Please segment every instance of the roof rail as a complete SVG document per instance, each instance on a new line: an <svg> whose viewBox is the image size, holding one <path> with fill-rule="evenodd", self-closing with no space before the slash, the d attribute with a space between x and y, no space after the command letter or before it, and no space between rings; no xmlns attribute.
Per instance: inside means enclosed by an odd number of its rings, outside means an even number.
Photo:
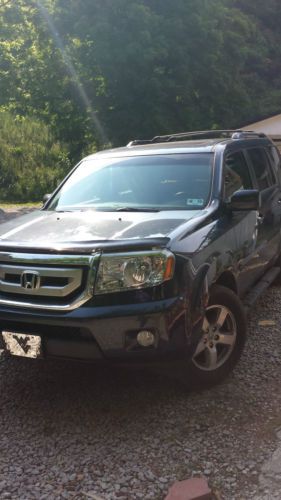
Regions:
<svg viewBox="0 0 281 500"><path fill-rule="evenodd" d="M196 138L202 139L213 138L220 138L243 139L259 137L266 137L265 133L258 133L253 131L243 130L238 129L234 130L230 130L211 130L188 132L160 136L156 136L149 140L134 140L128 143L127 147L135 146L139 145L152 144L164 142L168 142L177 141Z"/></svg>
<svg viewBox="0 0 281 500"><path fill-rule="evenodd" d="M245 139L250 138L248 139L259 137L259 138L263 138L267 137L265 133L258 132L245 130L239 131L241 130L237 130L232 136L231 138L234 139Z"/></svg>

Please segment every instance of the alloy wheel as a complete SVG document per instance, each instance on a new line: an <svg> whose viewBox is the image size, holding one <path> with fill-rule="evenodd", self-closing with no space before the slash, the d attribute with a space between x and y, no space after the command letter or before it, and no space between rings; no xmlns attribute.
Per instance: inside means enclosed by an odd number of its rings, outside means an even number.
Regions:
<svg viewBox="0 0 281 500"><path fill-rule="evenodd" d="M209 371L215 370L224 364L230 356L235 346L237 334L237 325L233 314L228 307L221 305L212 305L206 308L205 317L203 323L203 335L197 347L192 360L196 367L202 370Z"/></svg>

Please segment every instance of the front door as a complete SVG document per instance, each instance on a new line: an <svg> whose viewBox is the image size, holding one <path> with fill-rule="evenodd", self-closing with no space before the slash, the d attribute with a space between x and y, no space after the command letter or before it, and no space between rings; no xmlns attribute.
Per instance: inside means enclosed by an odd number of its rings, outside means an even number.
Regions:
<svg viewBox="0 0 281 500"><path fill-rule="evenodd" d="M237 282L239 290L239 294L242 295L248 290L259 277L260 267L259 257L257 252L259 227L257 224L257 219L258 213L254 211L233 211L231 218L231 230L235 241L233 241L232 247L237 249L237 253L233 256L236 263ZM224 165L224 193L225 201L228 202L236 191L244 189L256 189L255 182L253 173L248 165L243 151L240 151L227 154Z"/></svg>
<svg viewBox="0 0 281 500"><path fill-rule="evenodd" d="M264 148L259 147L247 149L246 154L251 163L256 179L257 187L260 191L261 195L261 206L257 222L258 229L257 240L257 248L259 257L260 275L264 273L265 270L280 253L281 223L281 191L279 181L269 162L269 157Z"/></svg>

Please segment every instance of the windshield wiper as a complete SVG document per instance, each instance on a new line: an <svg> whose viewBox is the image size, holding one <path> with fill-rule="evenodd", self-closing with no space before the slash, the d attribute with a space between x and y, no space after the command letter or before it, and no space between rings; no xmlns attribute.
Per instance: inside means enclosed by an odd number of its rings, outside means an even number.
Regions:
<svg viewBox="0 0 281 500"><path fill-rule="evenodd" d="M140 208L124 206L124 207L115 208L114 211L121 212L159 212L159 209L149 208Z"/></svg>

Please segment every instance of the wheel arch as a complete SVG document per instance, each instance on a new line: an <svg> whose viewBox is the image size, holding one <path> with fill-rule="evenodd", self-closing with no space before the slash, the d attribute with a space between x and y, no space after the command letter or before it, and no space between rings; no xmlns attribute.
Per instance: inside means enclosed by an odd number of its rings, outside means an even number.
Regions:
<svg viewBox="0 0 281 500"><path fill-rule="evenodd" d="M231 271L224 271L218 278L215 282L214 284L220 285L225 287L231 290L237 295L238 295L238 288L236 279L234 275Z"/></svg>
<svg viewBox="0 0 281 500"><path fill-rule="evenodd" d="M212 286L217 285L223 286L228 289L235 293L236 296L239 296L237 282L235 276L232 272L228 270L221 273L217 278L214 276L215 270L213 266L206 263L200 268L197 274L197 278L194 284L194 287L191 299L191 306L192 316L196 321L200 315L202 317L205 308L209 300Z"/></svg>

